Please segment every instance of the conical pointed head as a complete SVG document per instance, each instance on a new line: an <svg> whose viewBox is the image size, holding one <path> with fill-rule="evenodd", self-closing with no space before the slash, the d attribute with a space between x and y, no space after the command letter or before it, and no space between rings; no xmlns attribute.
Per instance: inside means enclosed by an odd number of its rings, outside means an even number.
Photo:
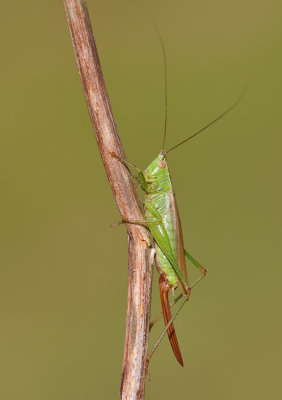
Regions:
<svg viewBox="0 0 282 400"><path fill-rule="evenodd" d="M171 184L166 160L165 155L161 152L151 163L146 169L143 173L148 184L153 186L157 189L167 191L171 188Z"/></svg>

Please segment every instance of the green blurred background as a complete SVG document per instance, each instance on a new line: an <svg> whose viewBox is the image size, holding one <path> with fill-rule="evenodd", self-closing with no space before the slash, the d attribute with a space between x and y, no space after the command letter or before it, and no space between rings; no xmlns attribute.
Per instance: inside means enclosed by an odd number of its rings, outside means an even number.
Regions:
<svg viewBox="0 0 282 400"><path fill-rule="evenodd" d="M143 169L160 150L163 125L163 63L161 49L152 25L152 18L157 22L167 48L169 121L167 147L174 145L217 116L237 98L247 81L249 91L240 106L208 131L168 156L182 220L186 248L208 268L208 277L193 293L190 303L175 322L185 366L177 365L166 338L150 364L151 381L147 383L147 399L190 398L194 400L253 399L281 399L281 307L281 241L282 51L281 2L273 0L207 1L93 1L88 4L98 48L113 109L127 157ZM5 400L26 399L30 400L111 399L118 397L124 340L127 285L127 240L124 226L112 230L109 225L120 217L111 193L96 145L77 71L62 1L30 1L3 2L1 10L1 132L0 155L1 215L1 274L0 279L1 337L1 374L0 397ZM152 313L156 314L160 308L155 278Z"/></svg>

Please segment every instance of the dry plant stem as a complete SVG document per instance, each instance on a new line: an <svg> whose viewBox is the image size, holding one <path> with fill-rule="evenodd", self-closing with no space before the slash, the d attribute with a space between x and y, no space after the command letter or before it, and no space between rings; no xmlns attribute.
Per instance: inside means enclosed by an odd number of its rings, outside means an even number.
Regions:
<svg viewBox="0 0 282 400"><path fill-rule="evenodd" d="M112 151L122 158L125 158L123 150L118 134L104 80L93 35L85 0L63 0L79 72L90 116L95 132L99 148L104 165L116 202L123 217L129 220L144 220L142 209L136 193L134 183L126 168L116 159L111 156ZM144 399L146 372L146 358L147 354L151 296L152 262L149 235L144 227L132 224L127 224L128 238L128 253L129 257L128 266L128 301L126 323L126 331L121 388L120 393L121 399ZM108 362L110 363L110 354L105 353L105 357L109 358Z"/></svg>

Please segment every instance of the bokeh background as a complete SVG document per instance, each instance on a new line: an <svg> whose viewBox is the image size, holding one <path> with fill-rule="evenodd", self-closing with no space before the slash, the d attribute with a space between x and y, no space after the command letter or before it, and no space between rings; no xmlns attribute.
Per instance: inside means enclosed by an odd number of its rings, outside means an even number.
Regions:
<svg viewBox="0 0 282 400"><path fill-rule="evenodd" d="M113 109L127 158L144 168L160 150L163 126L163 63L161 49L152 24L152 18L157 22L167 48L168 68L168 148L180 141L217 116L238 97L247 82L248 90L243 102L230 114L199 137L168 155L182 220L186 248L208 268L208 277L193 292L190 303L178 318L176 326L185 365L183 369L176 363L166 338L150 363L151 380L147 384L147 399L185 398L219 400L281 398L281 308L281 239L282 53L282 2L273 0L206 1L168 1L90 0L88 4L98 48ZM0 160L1 212L0 243L1 373L0 398L7 400L31 400L110 399L117 398L119 390L125 326L127 283L127 243L125 227L110 228L111 223L120 217L111 193L96 145L77 71L66 21L61 1L26 0L3 3L1 9L1 119ZM154 284L152 314L158 313L160 307L155 278ZM197 276L190 266L192 280Z"/></svg>

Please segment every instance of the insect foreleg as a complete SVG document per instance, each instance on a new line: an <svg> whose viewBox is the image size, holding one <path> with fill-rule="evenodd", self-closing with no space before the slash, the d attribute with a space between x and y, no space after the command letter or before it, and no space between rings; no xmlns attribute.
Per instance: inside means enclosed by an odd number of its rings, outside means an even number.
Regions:
<svg viewBox="0 0 282 400"><path fill-rule="evenodd" d="M149 193L153 193L157 192L155 190L150 188L143 173L141 169L135 165L130 163L126 160L123 159L113 152L110 152L111 156L116 159L127 167L135 170L139 173L138 174L137 176L132 175L135 180L137 180L138 183L145 192L149 194Z"/></svg>
<svg viewBox="0 0 282 400"><path fill-rule="evenodd" d="M120 162L126 166L127 166L138 171L138 173L141 172L140 168L139 168L135 165L128 162L127 160L123 159L114 152L110 152L110 153L112 157L117 159Z"/></svg>

